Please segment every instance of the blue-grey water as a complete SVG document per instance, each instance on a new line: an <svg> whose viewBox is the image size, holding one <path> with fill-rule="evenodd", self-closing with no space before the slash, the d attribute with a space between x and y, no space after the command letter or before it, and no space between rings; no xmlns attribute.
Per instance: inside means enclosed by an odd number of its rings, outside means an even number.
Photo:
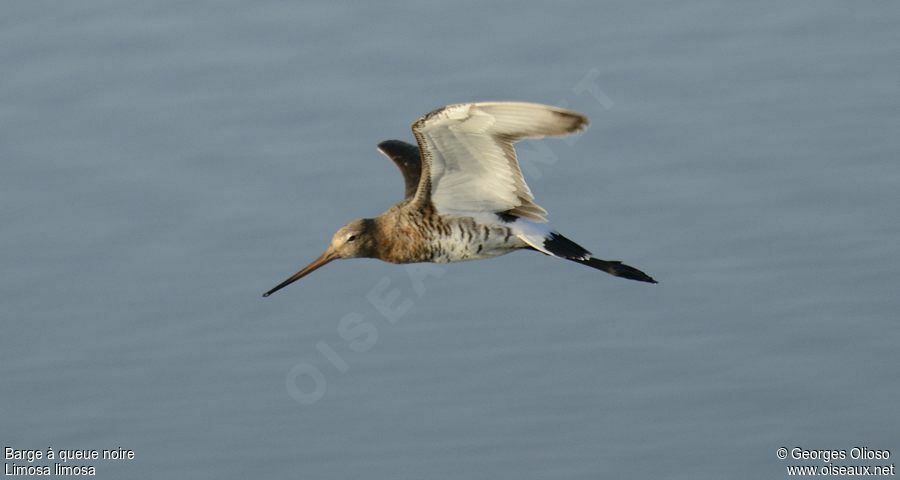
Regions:
<svg viewBox="0 0 900 480"><path fill-rule="evenodd" d="M900 456L900 214L900 5L887 2L639 2L397 3L345 7L334 2L74 2L6 1L0 21L0 301L0 444L19 449L133 449L133 461L94 461L96 478L522 479L557 478L781 478L791 461L776 458L778 447L892 449L891 464ZM538 202L549 210L554 226L603 258L625 260L661 280L655 287L524 251L488 261L411 269L370 260L337 262L265 300L259 295L320 253L334 230L352 218L376 215L402 196L402 181L394 166L375 152L376 142L393 137L412 141L409 123L441 104L474 100L521 100L565 105L590 115L593 126L579 137L521 144L522 164Z"/></svg>

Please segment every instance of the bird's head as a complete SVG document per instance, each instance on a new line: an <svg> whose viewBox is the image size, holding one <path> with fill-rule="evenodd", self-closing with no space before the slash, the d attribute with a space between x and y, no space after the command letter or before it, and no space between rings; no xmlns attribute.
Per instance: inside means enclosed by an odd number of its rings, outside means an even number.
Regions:
<svg viewBox="0 0 900 480"><path fill-rule="evenodd" d="M339 259L369 257L373 255L375 243L374 236L374 221L370 219L356 219L342 227L334 234L329 246L322 255L275 287L268 291L262 296L266 297L300 279L319 268L334 260Z"/></svg>
<svg viewBox="0 0 900 480"><path fill-rule="evenodd" d="M333 235L328 251L330 251L337 255L337 258L353 258L370 257L374 247L374 222L370 219L356 219L342 227Z"/></svg>

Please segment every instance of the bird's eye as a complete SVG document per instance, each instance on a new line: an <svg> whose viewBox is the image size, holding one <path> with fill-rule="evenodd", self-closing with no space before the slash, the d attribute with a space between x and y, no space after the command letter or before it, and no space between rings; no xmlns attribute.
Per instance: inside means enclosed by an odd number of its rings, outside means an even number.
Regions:
<svg viewBox="0 0 900 480"><path fill-rule="evenodd" d="M355 240L356 239L356 235L351 235L347 238L347 242L351 242Z"/></svg>

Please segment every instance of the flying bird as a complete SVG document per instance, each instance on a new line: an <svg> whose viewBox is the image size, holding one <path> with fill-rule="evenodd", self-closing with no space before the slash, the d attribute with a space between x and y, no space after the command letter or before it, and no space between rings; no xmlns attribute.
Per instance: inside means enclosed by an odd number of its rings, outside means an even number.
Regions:
<svg viewBox="0 0 900 480"><path fill-rule="evenodd" d="M449 105L426 114L411 125L418 147L399 140L383 141L377 149L398 166L405 181L405 198L375 218L356 219L339 229L322 255L264 294L268 296L336 259L373 258L397 264L423 262L446 263L491 258L517 250L526 249L589 266L619 277L650 283L658 283L647 274L622 262L597 259L589 251L565 237L547 223L547 212L535 202L518 164L513 144L522 139L566 135L583 130L588 124L588 117L572 111L547 105L519 102L482 102Z"/></svg>

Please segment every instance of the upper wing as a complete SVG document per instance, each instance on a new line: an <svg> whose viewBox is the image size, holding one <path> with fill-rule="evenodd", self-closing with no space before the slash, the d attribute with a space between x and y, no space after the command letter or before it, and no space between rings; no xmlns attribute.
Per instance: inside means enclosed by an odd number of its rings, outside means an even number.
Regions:
<svg viewBox="0 0 900 480"><path fill-rule="evenodd" d="M427 114L413 123L412 128L421 152L422 172L414 202L431 201L440 213L504 212L542 222L546 221L546 211L535 203L532 194L521 174L513 145L519 139L563 135L586 128L588 121L584 115L552 106L519 102L486 102L450 105Z"/></svg>
<svg viewBox="0 0 900 480"><path fill-rule="evenodd" d="M421 161L418 147L414 145L398 140L388 140L380 143L377 147L380 152L392 160L400 170L404 178L405 186L405 198L409 198L415 195L420 180L421 168Z"/></svg>

